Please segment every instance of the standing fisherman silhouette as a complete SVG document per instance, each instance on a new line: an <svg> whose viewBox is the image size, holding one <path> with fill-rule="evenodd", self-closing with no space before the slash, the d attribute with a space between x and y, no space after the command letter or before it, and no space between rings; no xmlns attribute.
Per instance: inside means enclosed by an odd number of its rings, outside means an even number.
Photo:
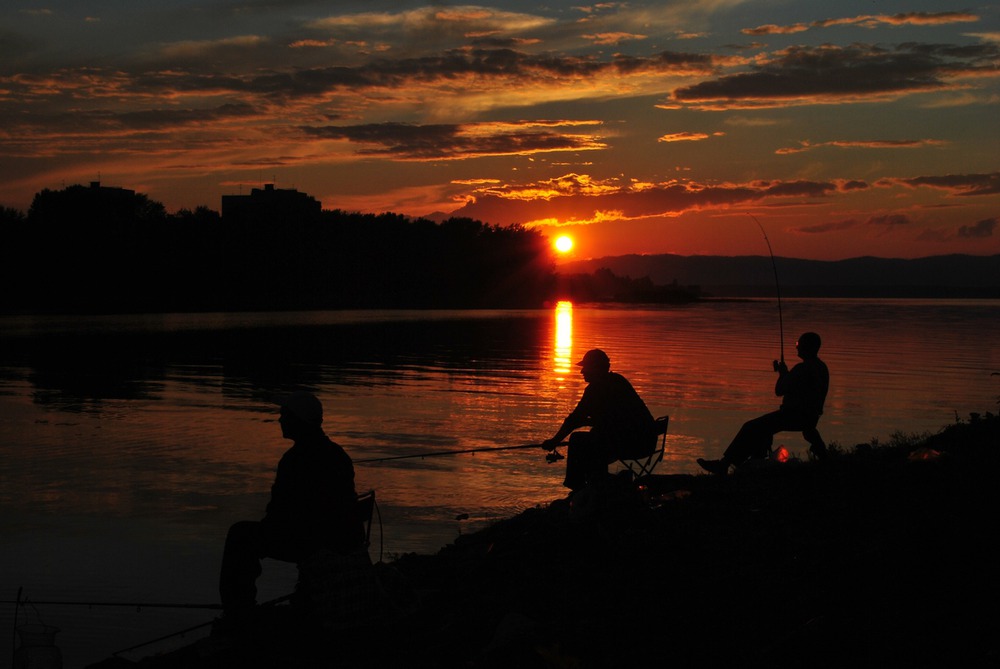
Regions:
<svg viewBox="0 0 1000 669"><path fill-rule="evenodd" d="M706 471L717 474L727 474L731 465L738 466L753 458L762 458L767 456L773 443L773 434L784 431L801 431L815 457L822 458L827 455L826 446L816 426L822 413L829 386L829 372L827 366L818 356L821 343L820 336L812 331L801 335L796 344L797 354L803 360L789 370L783 360L773 362L774 369L778 374L774 393L784 399L778 410L744 423L720 460L707 460L699 458L697 462Z"/></svg>
<svg viewBox="0 0 1000 669"><path fill-rule="evenodd" d="M221 568L219 587L223 610L223 619L238 627L250 621L256 604L256 579L261 573L261 559L265 557L297 563L322 549L329 549L345 555L364 546L364 529L358 514L352 461L343 449L327 437L322 428L323 412L321 402L311 393L297 392L280 399L280 423L283 438L295 442L280 459L264 518L259 521L239 521L231 526L226 539Z"/></svg>
<svg viewBox="0 0 1000 669"><path fill-rule="evenodd" d="M643 457L655 451L657 438L654 418L643 401L625 377L610 370L610 359L604 351L596 349L587 352L579 363L583 377L588 384L575 409L569 414L553 437L543 442L542 447L552 452L571 433L569 444L564 485L574 491L607 478L609 464L621 458ZM573 432L583 426L591 426L589 431Z"/></svg>

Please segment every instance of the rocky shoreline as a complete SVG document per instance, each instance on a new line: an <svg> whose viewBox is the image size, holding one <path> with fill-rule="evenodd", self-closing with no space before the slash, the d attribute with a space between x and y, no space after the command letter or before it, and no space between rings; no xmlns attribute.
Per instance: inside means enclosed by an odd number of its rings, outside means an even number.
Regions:
<svg viewBox="0 0 1000 669"><path fill-rule="evenodd" d="M903 439L886 446L862 444L822 462L795 462L751 468L731 476L653 476L640 491L620 481L539 507L460 539L431 556L408 554L375 569L386 595L379 615L362 625L317 627L284 605L263 612L253 633L237 637L213 637L172 652L131 662L116 657L90 666L150 669L237 667L466 667L470 668L601 667L995 667L1000 663L999 614L994 604L1000 580L992 538L1000 505L1000 417L974 414L930 437Z"/></svg>

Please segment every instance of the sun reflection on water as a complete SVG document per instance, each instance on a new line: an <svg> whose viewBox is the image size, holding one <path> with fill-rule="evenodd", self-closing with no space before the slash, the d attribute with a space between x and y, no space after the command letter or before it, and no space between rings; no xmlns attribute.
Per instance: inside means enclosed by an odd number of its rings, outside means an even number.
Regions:
<svg viewBox="0 0 1000 669"><path fill-rule="evenodd" d="M568 301L559 301L555 308L555 337L553 357L553 372L558 375L568 375L573 371L572 360L573 336L573 303Z"/></svg>

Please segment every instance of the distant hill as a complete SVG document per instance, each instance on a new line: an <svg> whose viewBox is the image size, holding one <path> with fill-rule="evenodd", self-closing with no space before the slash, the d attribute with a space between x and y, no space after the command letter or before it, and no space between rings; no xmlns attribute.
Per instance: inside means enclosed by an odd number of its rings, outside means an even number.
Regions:
<svg viewBox="0 0 1000 669"><path fill-rule="evenodd" d="M822 261L777 257L775 261L782 296L877 297L983 297L1000 298L1000 255L978 256L956 254L912 259L862 257L836 261ZM568 263L557 267L560 274L589 273L605 268L619 276L635 278L648 277L656 284L698 285L707 295L740 297L769 296L775 293L774 270L769 256L686 256L664 254L612 256Z"/></svg>

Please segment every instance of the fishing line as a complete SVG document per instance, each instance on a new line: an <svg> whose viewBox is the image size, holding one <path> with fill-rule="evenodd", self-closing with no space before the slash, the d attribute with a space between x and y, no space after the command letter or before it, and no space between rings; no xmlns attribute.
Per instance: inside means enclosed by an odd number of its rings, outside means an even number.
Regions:
<svg viewBox="0 0 1000 669"><path fill-rule="evenodd" d="M473 448L469 449L429 452L425 453L362 459L354 459L352 464L368 464L377 463L395 460L421 458L462 454L471 454L483 452L490 452L522 449L541 448L542 444L534 443L514 446Z"/></svg>
<svg viewBox="0 0 1000 669"><path fill-rule="evenodd" d="M773 270L776 290L779 321L779 332L780 358L782 363L784 363L784 344L782 307L780 287L774 254L767 234L764 228L755 216L747 212L747 214L757 225L761 231L765 240L769 253Z"/></svg>

